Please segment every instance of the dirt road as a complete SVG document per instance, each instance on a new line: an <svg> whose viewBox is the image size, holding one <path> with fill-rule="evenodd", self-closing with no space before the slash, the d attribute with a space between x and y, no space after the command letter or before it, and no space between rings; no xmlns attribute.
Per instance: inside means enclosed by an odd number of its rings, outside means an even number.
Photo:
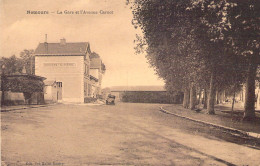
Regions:
<svg viewBox="0 0 260 166"><path fill-rule="evenodd" d="M66 165L70 166L85 165L260 165L260 150L252 148L232 142L224 140L213 135L218 132L213 129L205 129L205 127L173 117L158 111L159 104L128 104L120 103L115 106L93 106L65 104L60 104L49 107L8 112L1 113L2 127L1 139L2 143L1 149L2 165Z"/></svg>

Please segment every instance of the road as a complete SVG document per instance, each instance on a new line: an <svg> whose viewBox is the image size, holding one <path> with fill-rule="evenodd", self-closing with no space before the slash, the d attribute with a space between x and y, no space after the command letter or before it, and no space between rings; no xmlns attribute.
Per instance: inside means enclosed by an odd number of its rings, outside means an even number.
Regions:
<svg viewBox="0 0 260 166"><path fill-rule="evenodd" d="M168 115L158 111L160 104L141 104L119 103L114 106L89 106L82 104L58 104L53 106L8 112L1 113L1 125L2 129L1 138L1 147L2 165L66 165L70 166L87 165L196 165L260 165L260 150L240 144L239 138L235 138L218 130L200 125L189 121Z"/></svg>

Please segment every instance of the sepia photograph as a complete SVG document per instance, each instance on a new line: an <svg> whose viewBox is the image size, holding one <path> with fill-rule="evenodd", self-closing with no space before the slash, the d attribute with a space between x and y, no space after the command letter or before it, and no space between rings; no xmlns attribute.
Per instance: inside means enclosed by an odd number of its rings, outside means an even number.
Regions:
<svg viewBox="0 0 260 166"><path fill-rule="evenodd" d="M260 166L260 11L260 4L258 0L113 0L0 0L0 52L1 154L1 166L93 166L98 165L129 166Z"/></svg>

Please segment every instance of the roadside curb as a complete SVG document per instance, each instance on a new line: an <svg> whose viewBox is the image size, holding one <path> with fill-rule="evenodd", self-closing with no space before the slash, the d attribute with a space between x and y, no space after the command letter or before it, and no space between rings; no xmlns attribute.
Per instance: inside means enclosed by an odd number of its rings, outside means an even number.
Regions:
<svg viewBox="0 0 260 166"><path fill-rule="evenodd" d="M0 112L6 112L20 110L32 108L36 108L45 107L56 105L57 104L47 104L45 105L39 105L33 106L23 107L17 108L13 108L7 109L9 108L3 109L1 107L1 111Z"/></svg>
<svg viewBox="0 0 260 166"><path fill-rule="evenodd" d="M248 132L237 129L232 128L220 125L215 124L208 122L203 121L194 119L184 116L179 115L168 111L162 107L160 107L160 111L164 113L172 115L185 119L196 122L203 124L212 126L218 128L233 132L246 136L248 136L259 139L260 138L260 134L252 132Z"/></svg>

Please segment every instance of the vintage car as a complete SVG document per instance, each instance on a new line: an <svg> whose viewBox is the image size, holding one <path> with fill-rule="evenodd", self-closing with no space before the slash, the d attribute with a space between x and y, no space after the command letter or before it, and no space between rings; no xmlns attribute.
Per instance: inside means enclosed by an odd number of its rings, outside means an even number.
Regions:
<svg viewBox="0 0 260 166"><path fill-rule="evenodd" d="M106 103L108 105L115 105L115 96L110 94L107 96Z"/></svg>

